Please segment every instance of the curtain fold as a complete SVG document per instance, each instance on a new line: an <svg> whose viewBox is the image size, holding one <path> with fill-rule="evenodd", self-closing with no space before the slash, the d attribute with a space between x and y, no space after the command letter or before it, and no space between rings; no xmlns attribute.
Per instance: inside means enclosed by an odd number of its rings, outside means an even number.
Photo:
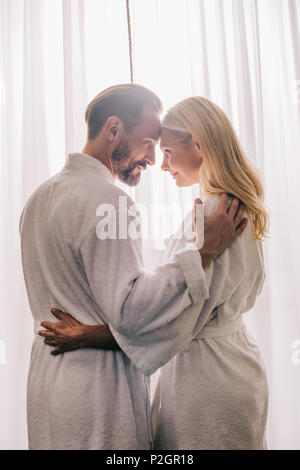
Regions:
<svg viewBox="0 0 300 470"><path fill-rule="evenodd" d="M263 177L267 205L271 213L271 233L264 245L267 277L263 292L252 311L247 316L247 323L256 338L265 359L270 385L270 408L268 428L269 447L273 449L300 449L300 366L292 362L293 344L300 339L300 322L299 255L300 223L298 204L300 165L300 0L130 0L134 73L135 81L149 87L160 96L166 109L187 96L202 95L216 102L230 117L248 156L258 167ZM19 247L18 223L21 211L28 197L38 185L62 168L68 151L81 151L86 134L84 111L87 104L97 93L112 84L130 82L126 0L0 0L0 211L3 222L0 226L0 353L5 345L6 364L0 363L0 449L27 449L26 420L26 381L32 337L32 323L24 286ZM143 174L140 186L129 191L139 204L178 204L184 213L198 195L198 187L179 190L168 175L160 171L161 154L157 151L158 164ZM151 225L157 223L155 211L149 221Z"/></svg>
<svg viewBox="0 0 300 470"><path fill-rule="evenodd" d="M84 0L65 0L63 3L63 37L64 59L64 79L65 101L65 109L69 111L65 115L66 143L66 154L77 150L83 147L85 138L85 129L82 123L82 118L87 102L86 68L85 57L85 17Z"/></svg>
<svg viewBox="0 0 300 470"><path fill-rule="evenodd" d="M23 199L26 200L32 192L32 184L37 185L48 177L49 173L49 159L47 143L47 135L45 101L46 92L45 81L45 74L44 59L45 55L44 42L44 38L42 34L42 26L45 21L44 15L45 13L44 3L36 0L24 3L23 22L23 31L21 56L23 60L23 77L20 81L20 84L23 88L23 104L22 121L21 125L22 129L22 149L20 155L21 172L23 192ZM36 179L35 183L33 180L34 175Z"/></svg>

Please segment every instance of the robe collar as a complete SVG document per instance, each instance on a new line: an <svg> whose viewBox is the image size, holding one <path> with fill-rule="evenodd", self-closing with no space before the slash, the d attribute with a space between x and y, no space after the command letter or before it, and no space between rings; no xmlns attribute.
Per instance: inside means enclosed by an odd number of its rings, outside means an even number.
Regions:
<svg viewBox="0 0 300 470"><path fill-rule="evenodd" d="M95 173L96 172L106 181L112 184L115 184L115 180L107 167L101 162L95 158L89 155L81 153L70 153L64 168L69 169L89 170Z"/></svg>

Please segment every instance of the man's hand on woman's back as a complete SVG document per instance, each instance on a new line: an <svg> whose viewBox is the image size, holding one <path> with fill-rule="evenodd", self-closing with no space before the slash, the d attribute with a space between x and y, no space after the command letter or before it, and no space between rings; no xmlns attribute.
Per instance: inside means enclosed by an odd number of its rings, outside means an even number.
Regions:
<svg viewBox="0 0 300 470"><path fill-rule="evenodd" d="M226 193L222 193L217 210L212 216L206 217L204 219L204 245L199 251L202 259L202 263L204 268L216 257L226 250L246 228L248 220L243 217L246 209L244 204L240 202L237 198L233 198L230 207L228 207L229 202L229 198ZM196 199L195 204L202 204L201 199Z"/></svg>

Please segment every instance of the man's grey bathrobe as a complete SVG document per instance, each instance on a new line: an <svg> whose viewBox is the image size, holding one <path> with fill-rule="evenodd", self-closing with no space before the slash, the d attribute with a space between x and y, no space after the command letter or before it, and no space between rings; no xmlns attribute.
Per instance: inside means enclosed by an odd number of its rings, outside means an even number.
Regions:
<svg viewBox="0 0 300 470"><path fill-rule="evenodd" d="M119 198L126 194L114 185L114 180L106 167L94 158L81 154L71 154L63 170L41 185L30 198L23 211L20 223L22 258L25 281L36 334L42 320L54 321L49 308L54 307L70 312L80 321L87 324L109 324L117 340L130 354L141 367L142 372L122 351L80 350L53 357L41 337L35 335L32 349L28 383L28 416L29 448L34 449L150 449L152 439L149 394L149 378L142 373L149 375L182 348L186 341L187 330L191 333L197 322L197 311L190 312L188 307L207 297L208 293L205 276L198 251L178 252L168 263L149 273L144 269L140 239L126 238L119 224L126 216L125 208L119 206ZM110 221L116 224L116 238L99 239L99 233L106 229L99 226L106 209L116 208L116 218L110 216ZM143 342L152 337L152 345L147 355L140 357L139 347L130 346L130 340ZM169 323L171 328L155 339L152 333ZM128 214L128 227L137 218ZM133 204L128 197L128 206Z"/></svg>

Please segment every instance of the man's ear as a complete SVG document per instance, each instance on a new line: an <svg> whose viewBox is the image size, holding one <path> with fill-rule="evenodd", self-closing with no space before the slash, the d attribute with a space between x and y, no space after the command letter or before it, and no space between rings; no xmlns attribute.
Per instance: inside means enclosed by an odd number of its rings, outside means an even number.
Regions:
<svg viewBox="0 0 300 470"><path fill-rule="evenodd" d="M116 116L110 116L107 120L104 127L105 136L110 143L114 143L117 139L118 140L124 128L122 121Z"/></svg>

